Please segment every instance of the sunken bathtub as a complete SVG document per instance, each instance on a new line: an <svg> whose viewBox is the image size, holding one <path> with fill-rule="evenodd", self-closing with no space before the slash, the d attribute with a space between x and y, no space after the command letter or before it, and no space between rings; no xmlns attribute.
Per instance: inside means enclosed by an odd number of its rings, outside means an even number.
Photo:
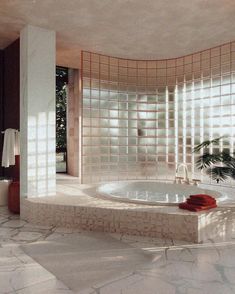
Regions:
<svg viewBox="0 0 235 294"><path fill-rule="evenodd" d="M102 185L98 187L97 192L97 196L108 199L131 203L153 205L170 205L177 206L180 202L184 202L189 195L196 194L208 194L216 198L217 202L223 201L224 196L219 192L191 185L151 181L123 181L121 182L117 182L107 183Z"/></svg>

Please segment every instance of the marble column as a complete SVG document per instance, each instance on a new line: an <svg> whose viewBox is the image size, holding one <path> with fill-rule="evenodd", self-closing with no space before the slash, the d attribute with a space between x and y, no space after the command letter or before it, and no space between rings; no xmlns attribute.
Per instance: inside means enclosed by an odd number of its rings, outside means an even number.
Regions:
<svg viewBox="0 0 235 294"><path fill-rule="evenodd" d="M21 167L20 174L21 192L21 197L38 197L55 195L56 187L56 164L55 141L55 63L56 50L55 33L56 32L32 26L27 26L20 32L20 116L21 148Z"/></svg>
<svg viewBox="0 0 235 294"><path fill-rule="evenodd" d="M78 69L69 69L68 89L67 112L67 165L68 174L77 177L79 176L79 73Z"/></svg>

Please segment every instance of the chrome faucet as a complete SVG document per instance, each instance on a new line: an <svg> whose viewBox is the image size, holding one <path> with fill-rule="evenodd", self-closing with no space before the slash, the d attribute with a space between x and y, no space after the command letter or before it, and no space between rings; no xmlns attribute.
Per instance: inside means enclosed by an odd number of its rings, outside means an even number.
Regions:
<svg viewBox="0 0 235 294"><path fill-rule="evenodd" d="M181 178L182 179L184 179L184 181L186 184L190 184L188 173L188 169L186 164L184 163L180 163L182 164L178 164L176 169L175 178L175 183L177 183L177 180L180 180L179 182L181 182ZM184 169L184 177L180 177L178 176L179 170L182 166Z"/></svg>

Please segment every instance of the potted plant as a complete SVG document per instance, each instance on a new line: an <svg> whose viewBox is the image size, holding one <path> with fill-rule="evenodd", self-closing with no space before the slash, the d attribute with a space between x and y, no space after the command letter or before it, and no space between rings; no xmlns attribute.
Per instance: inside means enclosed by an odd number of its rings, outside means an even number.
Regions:
<svg viewBox="0 0 235 294"><path fill-rule="evenodd" d="M220 137L212 140L207 140L196 146L193 151L194 153L199 152L203 148L203 154L199 156L196 162L196 166L201 170L205 170L207 175L212 179L219 183L219 181L224 181L229 178L235 179L235 151L232 155L228 149L223 149L222 151L210 152L208 147L211 145L216 145L218 146L221 139L226 137Z"/></svg>

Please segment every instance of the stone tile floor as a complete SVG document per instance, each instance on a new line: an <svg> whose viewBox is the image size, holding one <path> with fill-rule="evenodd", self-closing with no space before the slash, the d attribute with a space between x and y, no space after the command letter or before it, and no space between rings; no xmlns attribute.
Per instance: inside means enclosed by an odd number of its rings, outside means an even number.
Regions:
<svg viewBox="0 0 235 294"><path fill-rule="evenodd" d="M229 242L204 244L198 245L166 239L158 239L80 231L80 230L41 226L36 226L21 220L15 215L9 214L5 207L0 207L0 293L41 294L69 293L88 294L230 294L235 293L235 240Z"/></svg>

